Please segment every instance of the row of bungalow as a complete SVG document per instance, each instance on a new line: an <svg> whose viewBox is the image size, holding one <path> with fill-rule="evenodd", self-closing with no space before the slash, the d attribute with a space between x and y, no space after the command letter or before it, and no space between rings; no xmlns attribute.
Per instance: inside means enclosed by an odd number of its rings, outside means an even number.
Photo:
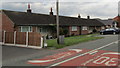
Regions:
<svg viewBox="0 0 120 68"><path fill-rule="evenodd" d="M51 7L51 12L48 14L44 14L32 13L31 9L29 7L27 11L28 12L22 12L6 10L1 10L0 14L3 16L1 16L2 22L2 31L4 30L8 32L14 32L12 31L23 32L38 32L42 34L43 35L56 37L56 15L53 14L52 9ZM95 31L97 32L101 30L106 28L107 27L109 23L108 22L107 25L105 25L107 24L103 22L105 21L98 19L100 20L96 19L90 19L90 16L87 16L86 20L85 18L81 18L81 17L79 14L78 17L74 17L60 16L59 17L60 34L64 34L66 36L76 35L80 35L92 33ZM110 27L116 27L118 23L118 20L117 22L113 20L109 21L112 22L110 24L111 24ZM107 20L107 23L108 21L110 20Z"/></svg>

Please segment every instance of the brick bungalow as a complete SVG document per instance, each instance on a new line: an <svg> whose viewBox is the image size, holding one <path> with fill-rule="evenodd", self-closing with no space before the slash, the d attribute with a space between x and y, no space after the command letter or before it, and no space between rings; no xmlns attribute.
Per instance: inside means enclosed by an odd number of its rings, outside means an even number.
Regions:
<svg viewBox="0 0 120 68"><path fill-rule="evenodd" d="M10 32L14 31L23 32L38 32L42 34L43 35L48 35L52 36L50 35L55 36L56 34L56 15L53 15L52 8L50 13L49 15L45 14L32 13L30 8L28 8L27 12L9 11L11 10L1 10L0 14L2 15L2 30L8 31ZM80 14L78 17L74 17L60 16L59 17L60 21L59 19L60 25L60 31L61 31L65 32L66 30L66 35L65 33L66 36L70 35L68 36L75 35L88 34L91 33L95 28L98 31L100 31L103 25L104 27L104 24L99 21L95 19L90 19L90 17L89 15L87 19L83 18L80 18Z"/></svg>
<svg viewBox="0 0 120 68"><path fill-rule="evenodd" d="M118 13L118 16L117 16L113 19L117 24L120 29L120 15Z"/></svg>
<svg viewBox="0 0 120 68"><path fill-rule="evenodd" d="M110 28L116 26L112 23L114 23L114 20L112 19L108 19L104 20L98 19L98 21L102 22L105 26L101 28L103 29Z"/></svg>

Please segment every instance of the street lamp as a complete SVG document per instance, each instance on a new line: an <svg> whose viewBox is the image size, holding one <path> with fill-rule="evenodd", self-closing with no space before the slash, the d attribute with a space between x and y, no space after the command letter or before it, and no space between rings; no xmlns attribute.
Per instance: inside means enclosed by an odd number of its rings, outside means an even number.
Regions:
<svg viewBox="0 0 120 68"><path fill-rule="evenodd" d="M56 5L56 17L57 29L57 42L59 45L59 0L57 0Z"/></svg>

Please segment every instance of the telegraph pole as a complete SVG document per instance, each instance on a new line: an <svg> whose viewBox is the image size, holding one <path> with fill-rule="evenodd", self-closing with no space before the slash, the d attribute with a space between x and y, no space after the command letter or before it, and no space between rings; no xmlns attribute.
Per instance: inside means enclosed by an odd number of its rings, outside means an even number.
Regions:
<svg viewBox="0 0 120 68"><path fill-rule="evenodd" d="M56 5L56 17L57 29L57 42L59 45L59 0L57 0Z"/></svg>

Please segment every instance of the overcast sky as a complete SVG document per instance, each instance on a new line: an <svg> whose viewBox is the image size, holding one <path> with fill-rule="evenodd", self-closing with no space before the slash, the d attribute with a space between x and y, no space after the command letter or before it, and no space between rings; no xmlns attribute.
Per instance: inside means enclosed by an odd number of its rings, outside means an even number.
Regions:
<svg viewBox="0 0 120 68"><path fill-rule="evenodd" d="M120 12L119 10L118 12L118 5L119 0L113 0L115 1L109 0L89 0L91 1L85 0L60 0L60 6L59 4L60 11L60 15L65 16L77 17L79 13L82 16L80 17L86 18L88 14L89 16L90 14L91 18L100 18L102 19L113 18L119 14L117 13ZM8 10L19 11L26 12L27 8L27 4L30 3L31 5L32 12L35 13L49 14L50 8L51 7L53 8L54 16L56 13L56 3L55 1L57 0L33 0L35 1L31 0L5 0L3 1L2 2L2 7L0 7L0 9L4 9ZM119 7L120 9L120 4Z"/></svg>

